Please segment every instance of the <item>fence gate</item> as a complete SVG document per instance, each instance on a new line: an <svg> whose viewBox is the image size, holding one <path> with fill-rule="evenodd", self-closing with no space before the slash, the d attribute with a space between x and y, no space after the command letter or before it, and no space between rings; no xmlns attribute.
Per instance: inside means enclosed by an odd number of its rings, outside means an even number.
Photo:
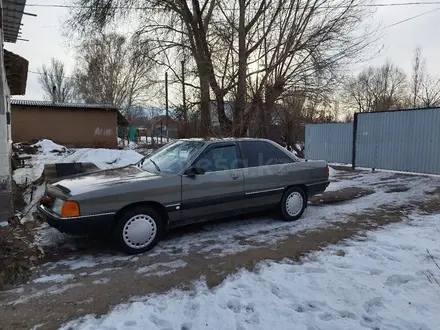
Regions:
<svg viewBox="0 0 440 330"><path fill-rule="evenodd" d="M404 110L370 113L357 113L355 165L359 167L363 167L422 173L440 174L440 109L421 109L417 110Z"/></svg>

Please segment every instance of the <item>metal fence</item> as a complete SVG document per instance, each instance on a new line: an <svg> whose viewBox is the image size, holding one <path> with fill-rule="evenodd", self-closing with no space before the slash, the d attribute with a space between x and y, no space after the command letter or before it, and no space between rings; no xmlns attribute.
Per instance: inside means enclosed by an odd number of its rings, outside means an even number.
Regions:
<svg viewBox="0 0 440 330"><path fill-rule="evenodd" d="M360 113L355 115L354 124L329 124L307 125L306 129L305 154L308 159L321 159L331 162L352 164L356 166L363 167L422 173L440 174L440 108L430 109L403 110L369 113ZM350 141L351 147L347 146L344 136ZM350 131L351 137L346 131Z"/></svg>
<svg viewBox="0 0 440 330"><path fill-rule="evenodd" d="M324 160L335 163L352 163L353 133L353 123L331 123L329 124L316 124L306 125L305 136L305 157L308 159L317 159Z"/></svg>

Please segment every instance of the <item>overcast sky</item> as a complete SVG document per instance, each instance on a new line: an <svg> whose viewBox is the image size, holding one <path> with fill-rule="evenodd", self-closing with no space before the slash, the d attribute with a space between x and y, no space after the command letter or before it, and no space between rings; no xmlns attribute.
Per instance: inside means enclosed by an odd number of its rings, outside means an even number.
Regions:
<svg viewBox="0 0 440 330"><path fill-rule="evenodd" d="M440 3L435 5L419 5L392 7L378 7L373 17L375 24L379 24L385 29L381 32L383 36L378 43L378 48L383 47L380 53L371 61L359 64L354 70L370 65L381 65L387 58L410 74L411 66L414 50L417 46L421 47L424 56L430 73L440 77L440 62L438 58L440 52ZM74 52L70 49L61 35L63 20L68 13L68 9L62 8L46 8L28 6L25 11L37 14L37 17L23 16L22 37L30 42L19 41L15 44L6 43L5 48L29 60L29 70L35 72L44 64L49 64L52 57L62 60L70 73L74 64ZM38 75L29 71L26 95L20 98L36 100L42 100L43 96L37 80ZM398 25L389 28L385 28L395 23L437 8L439 9L433 12ZM377 0L376 4L384 4L410 2L411 0ZM63 0L54 0L50 3L64 4ZM27 0L29 4L43 2L35 0ZM432 0L413 0L419 2L432 2Z"/></svg>

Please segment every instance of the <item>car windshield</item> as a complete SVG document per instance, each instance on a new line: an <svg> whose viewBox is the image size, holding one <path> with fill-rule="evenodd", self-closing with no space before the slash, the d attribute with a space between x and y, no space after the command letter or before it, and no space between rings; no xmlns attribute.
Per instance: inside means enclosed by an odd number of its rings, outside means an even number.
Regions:
<svg viewBox="0 0 440 330"><path fill-rule="evenodd" d="M161 172L177 174L200 149L205 144L201 141L178 141L167 145L159 149L150 155L142 159L137 165L143 170L151 172Z"/></svg>

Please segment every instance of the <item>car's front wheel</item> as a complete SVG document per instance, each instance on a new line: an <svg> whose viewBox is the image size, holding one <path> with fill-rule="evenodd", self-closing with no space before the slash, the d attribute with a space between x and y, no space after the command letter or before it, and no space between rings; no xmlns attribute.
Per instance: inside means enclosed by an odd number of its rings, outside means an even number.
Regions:
<svg viewBox="0 0 440 330"><path fill-rule="evenodd" d="M160 216L153 208L147 207L135 207L124 212L120 217L114 231L114 237L124 252L130 254L138 254L152 249L158 242L163 232L163 222Z"/></svg>
<svg viewBox="0 0 440 330"><path fill-rule="evenodd" d="M307 200L306 195L303 189L299 187L292 187L287 189L284 194L281 201L281 210L283 217L286 221L292 221L296 220L300 218L304 212L307 205Z"/></svg>

